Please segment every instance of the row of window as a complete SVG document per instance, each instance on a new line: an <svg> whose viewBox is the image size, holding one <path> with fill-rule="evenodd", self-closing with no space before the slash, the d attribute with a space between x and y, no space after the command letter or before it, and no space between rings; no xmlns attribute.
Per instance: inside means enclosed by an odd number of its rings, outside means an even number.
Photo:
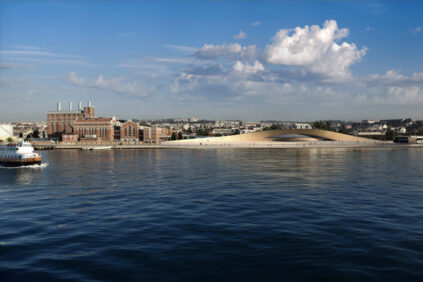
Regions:
<svg viewBox="0 0 423 282"><path fill-rule="evenodd" d="M99 137L108 137L109 135L110 129L106 128L99 128L101 129L93 128L80 128L79 127L78 132L79 137L83 137L87 135L99 135Z"/></svg>
<svg viewBox="0 0 423 282"><path fill-rule="evenodd" d="M136 135L136 129L131 127L130 125L128 128L124 128L124 137L133 136L135 137Z"/></svg>

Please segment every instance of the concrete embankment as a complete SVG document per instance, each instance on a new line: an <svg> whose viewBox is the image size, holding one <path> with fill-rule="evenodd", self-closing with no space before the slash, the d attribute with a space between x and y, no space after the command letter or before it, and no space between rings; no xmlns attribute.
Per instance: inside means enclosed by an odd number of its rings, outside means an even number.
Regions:
<svg viewBox="0 0 423 282"><path fill-rule="evenodd" d="M310 142L265 142L261 141L255 142L207 142L205 139L204 142L194 143L174 141L168 141L158 145L146 145L142 144L136 145L116 145L111 148L114 149L214 149L225 148L236 149L240 148L259 149L298 149L321 148L406 148L410 147L423 148L423 145L409 144L395 144L391 142L379 142L375 143L365 142L326 141ZM65 150L74 149L80 150L85 148L88 146L76 145L72 145L50 145L49 149L61 149ZM43 150L43 147L34 146L37 150ZM93 148L97 146L89 146Z"/></svg>

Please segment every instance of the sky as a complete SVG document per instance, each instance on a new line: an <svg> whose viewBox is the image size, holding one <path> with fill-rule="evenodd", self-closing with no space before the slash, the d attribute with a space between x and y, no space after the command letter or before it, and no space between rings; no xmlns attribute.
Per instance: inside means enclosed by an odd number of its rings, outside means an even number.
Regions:
<svg viewBox="0 0 423 282"><path fill-rule="evenodd" d="M75 106L79 100L85 105L90 101L95 107L97 116L114 116L120 119L154 119L178 117L192 117L215 120L237 119L254 121L263 120L309 121L330 119L351 120L401 118L423 119L423 1L155 1L41 1L1 0L0 5L0 122L45 120L47 111L55 111L57 101L62 101L62 108L67 109L70 100Z"/></svg>

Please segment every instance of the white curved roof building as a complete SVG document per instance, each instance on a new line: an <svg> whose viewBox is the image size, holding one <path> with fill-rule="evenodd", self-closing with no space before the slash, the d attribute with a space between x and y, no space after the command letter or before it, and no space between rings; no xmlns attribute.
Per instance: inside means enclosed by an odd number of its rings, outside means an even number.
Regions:
<svg viewBox="0 0 423 282"><path fill-rule="evenodd" d="M13 137L13 126L9 124L0 124L0 139L4 139L6 138Z"/></svg>

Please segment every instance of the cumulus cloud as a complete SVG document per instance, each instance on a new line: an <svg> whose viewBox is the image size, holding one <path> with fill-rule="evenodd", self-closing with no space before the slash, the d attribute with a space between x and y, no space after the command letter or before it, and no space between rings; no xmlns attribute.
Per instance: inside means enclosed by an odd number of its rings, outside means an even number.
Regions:
<svg viewBox="0 0 423 282"><path fill-rule="evenodd" d="M245 33L241 30L240 31L237 35L232 36L234 37L233 38L238 40L241 39L245 39L247 38L247 34Z"/></svg>
<svg viewBox="0 0 423 282"><path fill-rule="evenodd" d="M370 85L401 85L412 84L423 83L423 72L414 73L410 76L406 76L394 70L388 70L384 75L374 74L369 75L368 77L364 78L364 81Z"/></svg>
<svg viewBox="0 0 423 282"><path fill-rule="evenodd" d="M264 71L265 68L264 67L260 62L256 60L253 65L246 63L245 64L239 61L236 62L233 66L233 70L237 72L249 74L254 74L260 71Z"/></svg>
<svg viewBox="0 0 423 282"><path fill-rule="evenodd" d="M349 78L351 74L349 69L351 65L359 61L366 53L366 48L359 50L355 44L345 42L337 43L340 39L345 38L348 34L348 29L345 28L339 29L336 21L330 20L324 23L322 28L317 25L298 27L292 30L282 29L273 37L272 44L266 46L263 56L265 61L270 64L301 67L312 72L324 74L330 78Z"/></svg>
<svg viewBox="0 0 423 282"><path fill-rule="evenodd" d="M246 46L242 46L236 42L232 44L226 44L218 45L206 44L198 51L194 52L194 56L200 59L215 59L220 57L224 57L233 59L238 58L251 58L255 56L256 52L256 46L254 45Z"/></svg>
<svg viewBox="0 0 423 282"><path fill-rule="evenodd" d="M136 82L128 82L121 76L109 79L105 79L104 75L100 75L95 79L88 79L77 76L79 75L74 71L69 72L68 81L72 84L83 87L88 87L101 89L108 90L118 93L131 94L139 94L137 95L143 94L141 90L138 86Z"/></svg>
<svg viewBox="0 0 423 282"><path fill-rule="evenodd" d="M392 86L387 88L386 94L377 95L373 97L369 97L367 102L372 102L376 104L404 105L413 105L423 103L423 91L421 87L417 86Z"/></svg>
<svg viewBox="0 0 423 282"><path fill-rule="evenodd" d="M421 88L417 86L410 86L408 87L389 87L388 90L388 97L387 101L392 103L395 104L407 104L422 103L423 101L423 92Z"/></svg>

